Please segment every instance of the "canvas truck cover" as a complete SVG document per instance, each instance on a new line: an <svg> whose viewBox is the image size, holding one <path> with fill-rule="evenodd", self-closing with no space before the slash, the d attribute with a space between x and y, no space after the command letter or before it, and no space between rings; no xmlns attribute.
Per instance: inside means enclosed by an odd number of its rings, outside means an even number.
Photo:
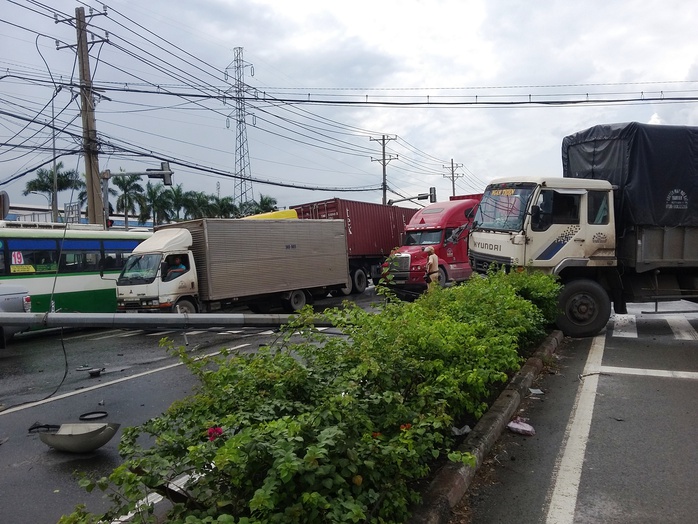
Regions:
<svg viewBox="0 0 698 524"><path fill-rule="evenodd" d="M615 193L615 203L618 232L637 226L698 226L698 127L654 125L632 122L598 125L565 137L562 142L563 177L605 179L618 187Z"/></svg>

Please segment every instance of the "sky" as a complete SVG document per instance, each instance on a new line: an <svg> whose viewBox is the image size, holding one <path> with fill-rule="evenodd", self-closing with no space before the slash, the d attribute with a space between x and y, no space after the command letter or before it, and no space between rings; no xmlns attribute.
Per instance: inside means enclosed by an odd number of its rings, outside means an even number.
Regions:
<svg viewBox="0 0 698 524"><path fill-rule="evenodd" d="M94 87L99 90L95 116L100 145L99 170L143 172L169 160L174 182L185 190L242 198L274 197L281 208L335 197L370 202L411 198L436 188L437 199L481 192L492 178L525 175L561 176L560 146L565 136L600 123L633 122L698 126L698 41L698 3L673 0L596 1L432 0L333 1L227 0L111 0L104 5L96 1L0 0L0 185L13 203L46 204L45 196L21 194L38 167L51 168L55 150L65 168L85 173L80 148L81 127L74 27L75 8L84 6L93 36L89 60ZM59 207L76 198L64 191L59 194ZM415 199L399 204L415 208L429 202ZM244 125L237 120L244 110Z"/></svg>

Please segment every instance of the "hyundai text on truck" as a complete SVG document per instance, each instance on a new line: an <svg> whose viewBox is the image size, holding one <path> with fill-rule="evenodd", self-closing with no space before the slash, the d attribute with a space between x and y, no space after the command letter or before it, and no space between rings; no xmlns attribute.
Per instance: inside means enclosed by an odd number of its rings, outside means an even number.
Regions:
<svg viewBox="0 0 698 524"><path fill-rule="evenodd" d="M475 271L485 272L492 263L508 268L525 266L559 276L563 285L559 300L560 313L556 323L564 333L574 337L591 336L605 328L613 305L615 313L626 314L628 302L655 302L684 299L695 301L698 297L698 128L625 123L596 126L565 137L562 144L563 178L548 177L502 178L494 180L486 188L469 241L471 263Z"/></svg>
<svg viewBox="0 0 698 524"><path fill-rule="evenodd" d="M414 214L405 229L405 238L403 244L393 252L387 266L390 286L397 291L405 291L409 293L421 293L426 289L425 274L427 255L424 250L428 246L433 247L439 259L439 282L443 287L448 281L456 283L470 278L471 270L467 249L467 239L470 226L482 194L452 196L449 201L433 203L421 209Z"/></svg>
<svg viewBox="0 0 698 524"><path fill-rule="evenodd" d="M376 284L381 276L381 266L394 248L403 244L406 225L417 211L415 209L334 198L290 207L297 212L299 219L340 219L344 221L348 248L348 258L350 277L348 286L342 290L343 294L364 293L370 279Z"/></svg>
<svg viewBox="0 0 698 524"><path fill-rule="evenodd" d="M339 220L254 220L205 218L161 226L146 240L137 246L127 261L117 281L117 307L119 312L209 312L219 310L230 305L247 304L253 312L266 312L278 305L290 312L297 311L316 296L325 296L330 290L346 287L349 270L344 223ZM184 268L176 272L168 271L177 256Z"/></svg>

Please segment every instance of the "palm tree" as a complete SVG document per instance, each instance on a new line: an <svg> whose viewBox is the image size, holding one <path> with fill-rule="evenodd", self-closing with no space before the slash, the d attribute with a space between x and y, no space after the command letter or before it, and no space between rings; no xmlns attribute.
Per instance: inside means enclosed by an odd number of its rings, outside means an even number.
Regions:
<svg viewBox="0 0 698 524"><path fill-rule="evenodd" d="M129 213L136 213L136 207L141 208L144 203L143 187L140 184L140 176L136 174L131 175L119 176L113 177L113 183L123 192L118 197L116 203L116 212L124 212L125 229L128 230L128 217Z"/></svg>
<svg viewBox="0 0 698 524"><path fill-rule="evenodd" d="M187 192L186 215L187 218L201 218L215 215L212 204L212 195L209 195L203 192Z"/></svg>
<svg viewBox="0 0 698 524"><path fill-rule="evenodd" d="M172 210L174 214L173 218L177 221L181 219L180 214L181 211L186 209L186 206L188 202L188 193L183 190L182 184L178 184L175 186L170 187L171 196Z"/></svg>
<svg viewBox="0 0 698 524"><path fill-rule="evenodd" d="M36 171L36 178L31 180L26 183L25 190L21 193L25 196L33 192L44 194L48 198L50 202L53 202L54 184L54 168L48 169L41 168ZM79 191L85 187L85 182L81 180L76 170L69 170L63 171L63 162L58 162L55 167L56 177L56 186L57 192L59 192L71 189Z"/></svg>
<svg viewBox="0 0 698 524"><path fill-rule="evenodd" d="M241 216L246 216L253 215L258 213L258 206L257 202L253 200L250 200L245 202L241 202L239 206L239 211Z"/></svg>
<svg viewBox="0 0 698 524"><path fill-rule="evenodd" d="M257 203L258 209L258 213L262 213L274 211L278 211L277 204L277 200L270 196L264 195L260 193L259 200Z"/></svg>
<svg viewBox="0 0 698 524"><path fill-rule="evenodd" d="M211 204L215 211L215 216L222 218L233 218L239 216L239 211L237 207L234 203L233 198L229 196L223 197L219 197L216 195L212 195Z"/></svg>
<svg viewBox="0 0 698 524"><path fill-rule="evenodd" d="M156 184L151 184L151 182L147 182L144 195L144 202L140 209L139 219L143 224L152 218L154 226L161 224L170 219L171 199L171 193L165 189L164 183L160 182Z"/></svg>

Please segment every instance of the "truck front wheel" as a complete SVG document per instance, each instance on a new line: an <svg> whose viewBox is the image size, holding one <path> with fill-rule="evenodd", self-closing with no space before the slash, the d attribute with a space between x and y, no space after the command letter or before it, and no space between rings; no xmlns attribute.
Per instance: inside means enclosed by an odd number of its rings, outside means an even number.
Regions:
<svg viewBox="0 0 698 524"><path fill-rule="evenodd" d="M177 312L185 314L192 314L197 312L196 308L194 304L188 300L184 299L178 301L173 308L173 312L177 313Z"/></svg>
<svg viewBox="0 0 698 524"><path fill-rule="evenodd" d="M575 280L566 284L561 291L558 301L560 312L556 322L558 328L562 330L565 335L572 337L581 337L594 336L605 327L610 317L611 304L608 295L602 286L591 280Z"/></svg>
<svg viewBox="0 0 698 524"><path fill-rule="evenodd" d="M443 267L439 267L439 269L438 282L440 287L446 287L447 281L447 275L445 270Z"/></svg>

